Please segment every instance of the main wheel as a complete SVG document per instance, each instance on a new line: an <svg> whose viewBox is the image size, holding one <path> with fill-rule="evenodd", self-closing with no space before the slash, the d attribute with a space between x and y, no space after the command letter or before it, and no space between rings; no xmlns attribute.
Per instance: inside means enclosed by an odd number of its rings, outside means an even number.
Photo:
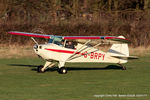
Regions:
<svg viewBox="0 0 150 100"><path fill-rule="evenodd" d="M67 72L67 68L63 67L62 67L58 69L58 72L61 74L66 74Z"/></svg>
<svg viewBox="0 0 150 100"><path fill-rule="evenodd" d="M41 64L39 67L38 65L37 72L40 73L44 73L46 71L42 71L43 66Z"/></svg>

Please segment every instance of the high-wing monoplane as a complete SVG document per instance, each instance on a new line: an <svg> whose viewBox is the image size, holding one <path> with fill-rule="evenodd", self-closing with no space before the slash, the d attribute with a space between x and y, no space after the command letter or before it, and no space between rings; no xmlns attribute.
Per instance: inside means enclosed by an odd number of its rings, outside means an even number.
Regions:
<svg viewBox="0 0 150 100"><path fill-rule="evenodd" d="M33 33L21 32L13 31L12 31L7 33L14 35L16 35L27 36L32 38L36 44L33 47L33 48L35 52L38 56L46 61L45 65L43 66L39 66L38 68L38 72L45 72L46 70L47 69L57 65L55 64L58 64L58 72L62 74L66 74L67 72L67 67L66 69L65 64L66 62L73 63L90 63L88 62L97 63L114 63L119 64L122 68L124 70L127 68L121 64L129 62L128 61L128 59L134 59L138 58L134 56L129 56L129 51L128 46L129 40L122 36L64 36L48 35ZM45 38L49 40L49 42L45 44L38 44L38 43L34 38L36 37L41 38ZM104 44L108 45L107 44L112 45L108 51L106 52L103 51L98 49L99 45L100 46Z"/></svg>

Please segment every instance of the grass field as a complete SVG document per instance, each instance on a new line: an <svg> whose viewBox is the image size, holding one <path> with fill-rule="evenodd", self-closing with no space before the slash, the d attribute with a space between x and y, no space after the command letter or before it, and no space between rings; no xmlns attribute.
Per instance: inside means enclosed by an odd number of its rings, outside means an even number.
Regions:
<svg viewBox="0 0 150 100"><path fill-rule="evenodd" d="M56 70L50 70L44 74L36 72L36 66L44 63L45 62L37 58L16 58L7 59L1 58L0 61L0 100L102 100L100 99L107 100L124 100L128 99L137 100L146 100L150 99L150 56L144 56L137 60L133 60L126 64L127 70L122 70L117 67L109 67L108 64L67 64L68 69L68 73L64 75L58 74ZM94 95L120 95L132 95L143 94L146 96L140 97L118 97L120 96L114 97L94 97ZM108 67L106 68L98 68L100 67Z"/></svg>

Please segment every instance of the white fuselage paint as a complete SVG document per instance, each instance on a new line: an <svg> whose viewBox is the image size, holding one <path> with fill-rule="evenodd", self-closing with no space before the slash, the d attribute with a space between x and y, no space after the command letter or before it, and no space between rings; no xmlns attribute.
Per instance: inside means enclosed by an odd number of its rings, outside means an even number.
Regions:
<svg viewBox="0 0 150 100"><path fill-rule="evenodd" d="M101 63L126 63L126 60L121 59L113 57L108 53L102 51L91 47L87 47L85 50L81 50L81 52L78 52L76 51L84 45L78 44L76 48L77 49L72 49L63 47L52 43L48 43L50 44L46 44L38 45L38 48L36 49L34 48L35 53L41 57L46 60L53 60L61 62L69 62L74 63L79 62L83 63L81 62L91 62L96 63L94 62ZM68 59L73 55L74 55L72 59ZM84 47L86 47L85 45Z"/></svg>

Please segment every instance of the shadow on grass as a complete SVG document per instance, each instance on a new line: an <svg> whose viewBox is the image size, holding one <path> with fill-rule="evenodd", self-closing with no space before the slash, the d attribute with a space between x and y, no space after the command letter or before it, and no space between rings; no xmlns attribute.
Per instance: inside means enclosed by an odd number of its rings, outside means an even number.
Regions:
<svg viewBox="0 0 150 100"><path fill-rule="evenodd" d="M38 67L40 65L31 65L19 64L7 64L10 66L16 66L29 67Z"/></svg>
<svg viewBox="0 0 150 100"><path fill-rule="evenodd" d="M122 68L122 67L115 65L109 65L103 68L93 67L67 67L67 70L70 71L74 71L87 70L113 70L111 69L117 70L121 70ZM31 65L17 64L9 64L9 66L16 66L29 67L38 67L38 65ZM57 71L58 69L58 67L52 67L54 68L49 68L45 71L51 71L52 72L53 71ZM37 68L33 68L30 70L34 71L37 71Z"/></svg>
<svg viewBox="0 0 150 100"><path fill-rule="evenodd" d="M67 67L68 70L109 70L113 69L118 70L122 69L122 67L115 65L109 65L103 68L93 67Z"/></svg>

